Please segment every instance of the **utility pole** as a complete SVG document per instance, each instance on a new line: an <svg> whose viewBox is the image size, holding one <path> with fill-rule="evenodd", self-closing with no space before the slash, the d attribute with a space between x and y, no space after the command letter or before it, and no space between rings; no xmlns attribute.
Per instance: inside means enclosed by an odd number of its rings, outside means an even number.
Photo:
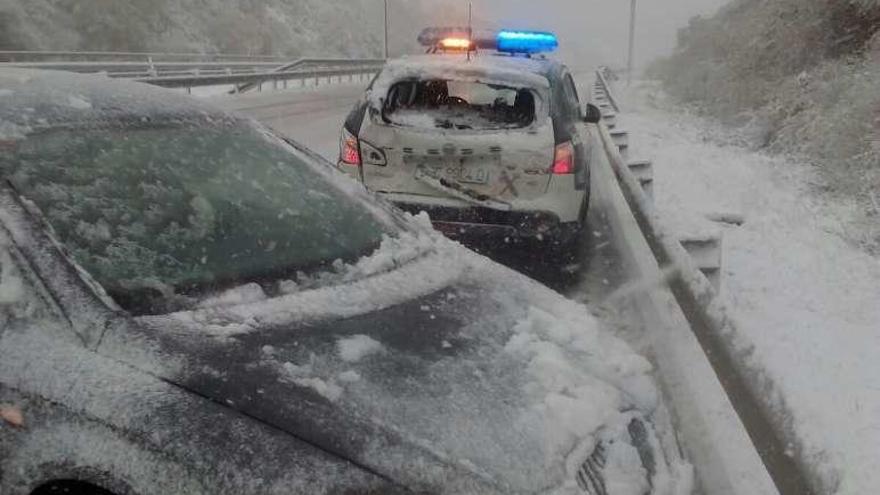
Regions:
<svg viewBox="0 0 880 495"><path fill-rule="evenodd" d="M389 58L389 21L388 4L388 0L384 0L384 57L387 61Z"/></svg>
<svg viewBox="0 0 880 495"><path fill-rule="evenodd" d="M634 69L634 56L635 42L636 20L637 0L631 0L631 14L630 19L629 40L628 59L627 80L627 84L631 86L632 80L632 76Z"/></svg>
<svg viewBox="0 0 880 495"><path fill-rule="evenodd" d="M472 2L469 2L468 19L468 38L469 44L467 50L467 60L470 61L471 59L471 49L473 45L473 25L472 6Z"/></svg>

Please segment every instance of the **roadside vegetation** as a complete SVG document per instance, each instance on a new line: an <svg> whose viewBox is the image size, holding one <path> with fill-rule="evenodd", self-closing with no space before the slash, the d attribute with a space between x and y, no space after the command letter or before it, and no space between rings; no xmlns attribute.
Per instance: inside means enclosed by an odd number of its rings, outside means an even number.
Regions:
<svg viewBox="0 0 880 495"><path fill-rule="evenodd" d="M793 155L814 165L818 171L819 189L834 198L851 204L855 213L842 219L847 237L875 254L880 254L880 0L733 0L711 18L694 18L679 33L677 50L673 55L654 64L649 70L649 75L662 81L667 92L675 101L741 129L753 147Z"/></svg>
<svg viewBox="0 0 880 495"><path fill-rule="evenodd" d="M80 0L76 1L40 0L0 0L0 50L129 51L223 53L258 55L379 57L383 52L383 0L346 0L342 2L328 2L324 0L136 0ZM390 17L393 26L391 42L392 54L410 51L419 30L429 22L437 22L438 10L451 22L463 22L467 17L458 4L437 10L437 0L389 1Z"/></svg>

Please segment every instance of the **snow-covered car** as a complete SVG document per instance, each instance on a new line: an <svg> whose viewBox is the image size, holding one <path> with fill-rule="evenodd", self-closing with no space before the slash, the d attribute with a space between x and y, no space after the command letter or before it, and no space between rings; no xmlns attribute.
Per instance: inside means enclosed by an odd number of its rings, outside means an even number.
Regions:
<svg viewBox="0 0 880 495"><path fill-rule="evenodd" d="M573 76L565 65L549 58L488 51L473 53L443 53L390 60L349 115L342 131L338 167L408 212L427 212L438 229L452 236L473 235L497 237L512 241L523 238L544 240L549 246L571 248L585 225L589 203L590 160L596 131L594 125L602 118L597 107L580 103Z"/></svg>
<svg viewBox="0 0 880 495"><path fill-rule="evenodd" d="M424 216L413 217L391 208L313 154L252 122L167 91L105 78L11 70L0 72L0 493L5 495L82 494L367 494L418 493L459 494L564 493L625 494L668 493L675 481L673 455L661 448L654 419L661 407L649 362L601 328L586 308L463 248L434 231Z"/></svg>

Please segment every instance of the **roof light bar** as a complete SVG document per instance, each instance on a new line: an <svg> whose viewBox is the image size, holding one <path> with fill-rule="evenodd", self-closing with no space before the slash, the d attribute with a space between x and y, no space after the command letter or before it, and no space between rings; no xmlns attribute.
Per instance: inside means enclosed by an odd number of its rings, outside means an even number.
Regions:
<svg viewBox="0 0 880 495"><path fill-rule="evenodd" d="M473 47L473 43L470 39L464 38L446 38L441 40L439 44L443 49L448 50L471 50Z"/></svg>
<svg viewBox="0 0 880 495"><path fill-rule="evenodd" d="M442 41L446 39L468 39L470 36L470 30L466 27L429 27L424 29L418 37L419 43L424 46L430 47L438 45Z"/></svg>
<svg viewBox="0 0 880 495"><path fill-rule="evenodd" d="M497 38L497 50L500 52L533 54L534 53L549 52L555 51L559 45L557 37L553 33L545 32L519 31L513 31L503 30L498 33Z"/></svg>
<svg viewBox="0 0 880 495"><path fill-rule="evenodd" d="M422 46L429 47L439 47L443 48L442 41L448 39L470 39L472 42L472 49L479 49L492 50L496 49L497 43L497 35L494 31L480 30L472 30L466 27L430 27L423 30L418 37L418 41Z"/></svg>

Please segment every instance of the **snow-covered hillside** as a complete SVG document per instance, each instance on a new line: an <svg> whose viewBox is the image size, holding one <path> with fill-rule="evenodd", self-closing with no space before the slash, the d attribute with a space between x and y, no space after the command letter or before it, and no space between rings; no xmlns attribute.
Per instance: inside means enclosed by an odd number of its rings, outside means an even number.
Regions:
<svg viewBox="0 0 880 495"><path fill-rule="evenodd" d="M0 49L190 52L282 55L287 56L379 56L382 52L383 36L383 0L350 0L329 2L324 0L81 0L74 2L60 2L56 0L0 0ZM413 51L417 32L428 23L450 22L461 23L467 19L460 5L442 0L397 0L389 2L392 52L401 53Z"/></svg>
<svg viewBox="0 0 880 495"><path fill-rule="evenodd" d="M680 31L678 49L672 57L654 66L653 75L662 79L668 92L677 99L727 123L747 129L753 146L787 154L795 154L817 168L820 189L834 197L858 201L862 208L847 220L851 241L875 253L880 253L880 193L880 91L880 0L733 0L713 18L693 18L688 26Z"/></svg>
<svg viewBox="0 0 880 495"><path fill-rule="evenodd" d="M761 398L769 402L780 401L788 406L775 412L797 440L789 446L791 453L807 464L820 493L842 495L875 493L880 477L875 467L880 463L880 365L876 357L880 349L880 305L880 261L847 243L846 219L852 217L855 203L814 193L813 186L818 180L816 170L797 160L748 150L745 138L708 119L680 111L655 85L644 83L626 94L625 126L631 133L637 155L651 158L654 164L656 204L664 225L677 236L723 232L724 264L722 295L738 330L741 344L752 349L747 358L749 366L764 373L776 388ZM707 219L720 213L743 220L742 225L717 223Z"/></svg>

